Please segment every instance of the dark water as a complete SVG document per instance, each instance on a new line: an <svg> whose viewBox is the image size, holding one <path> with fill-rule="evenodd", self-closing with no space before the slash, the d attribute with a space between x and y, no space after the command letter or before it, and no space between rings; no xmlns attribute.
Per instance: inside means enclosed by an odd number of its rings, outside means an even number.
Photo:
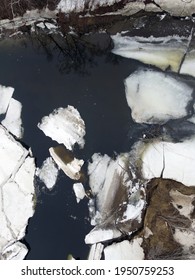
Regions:
<svg viewBox="0 0 195 280"><path fill-rule="evenodd" d="M12 39L0 42L0 84L15 87L14 97L23 104L22 117L24 129L24 136L22 141L31 148L36 159L37 166L41 166L42 162L49 156L48 148L58 144L44 135L36 126L42 117L49 114L56 108L71 105L78 109L86 125L86 143L83 150L74 149L75 155L87 161L96 152L106 153L113 157L114 152L121 152L129 150L129 145L127 138L131 121L130 112L126 102L123 80L140 65L130 60L117 58L108 51L91 53L84 45L81 49L81 55L77 51L70 54L63 53L49 41L43 39L41 43L36 38L32 39L27 38L18 40ZM36 181L38 197L35 214L30 220L26 236L24 241L30 249L26 259L66 259L68 254L72 254L78 258L86 260L89 248L84 242L84 238L91 228L88 217L87 199L77 204L72 188L73 182L61 172L53 191L48 191L41 182ZM71 58L78 55L77 61Z"/></svg>

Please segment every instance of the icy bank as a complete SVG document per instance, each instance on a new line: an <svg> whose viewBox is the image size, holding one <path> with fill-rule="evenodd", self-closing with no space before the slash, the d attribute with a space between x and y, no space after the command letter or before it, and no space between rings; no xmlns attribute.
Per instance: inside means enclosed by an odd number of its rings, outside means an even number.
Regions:
<svg viewBox="0 0 195 280"><path fill-rule="evenodd" d="M165 73L161 72L154 71L146 69L147 70L139 70L130 75L125 81L125 87L127 103L131 109L132 118L138 123L146 123L150 124L159 123L161 124L166 122L171 119L176 119L184 117L188 114L187 106L192 99L192 95L193 89L183 82L180 81Z"/></svg>
<svg viewBox="0 0 195 280"><path fill-rule="evenodd" d="M7 132L7 130L0 125L0 198L1 196L0 217L1 228L0 235L0 258L5 258L5 253L7 250L6 256L11 259L12 249L21 256L24 257L26 249L20 246L16 248L13 244L23 238L25 234L25 230L28 223L28 219L34 214L34 197L35 193L34 184L34 177L35 169L34 158L29 157L29 152Z"/></svg>
<svg viewBox="0 0 195 280"><path fill-rule="evenodd" d="M120 34L116 34L118 35L111 36L114 43L114 49L111 51L115 54L124 57L138 60L146 64L154 65L164 70L170 67L173 71L178 72L183 57L187 48L188 43L189 39L184 37L174 36L160 37L156 38L152 36L148 37L140 37L134 36L136 37L123 36Z"/></svg>
<svg viewBox="0 0 195 280"><path fill-rule="evenodd" d="M84 139L85 131L85 124L80 115L78 111L73 106L69 106L66 108L60 108L55 110L48 116L43 117L41 121L38 125L39 128L43 131L46 136L48 136L59 143L60 144L64 144L67 149L72 150L76 142L82 148L83 148L85 143Z"/></svg>

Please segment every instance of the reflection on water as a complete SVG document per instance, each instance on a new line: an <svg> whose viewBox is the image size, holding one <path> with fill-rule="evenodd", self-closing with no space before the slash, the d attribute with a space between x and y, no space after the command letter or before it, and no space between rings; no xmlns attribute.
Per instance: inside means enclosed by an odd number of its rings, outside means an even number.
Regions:
<svg viewBox="0 0 195 280"><path fill-rule="evenodd" d="M42 117L49 114L56 108L72 105L77 108L86 124L85 146L83 150L75 149L75 155L88 161L94 152L106 153L113 157L115 152L122 152L130 149L127 137L131 121L130 112L126 102L123 81L127 76L139 66L130 60L116 57L109 52L110 45L108 43L106 49L94 46L92 38L85 45L82 41L78 41L70 35L66 40L61 38L42 35L34 38L2 41L0 45L0 84L11 86L15 88L14 97L23 104L22 117L24 128L24 136L22 141L31 148L36 159L37 166L41 167L42 163L49 155L48 149L52 146L56 146L56 142L45 136L36 126ZM84 243L84 238L91 228L88 218L87 199L77 204L72 188L73 182L61 172L56 185L51 192L45 189L42 183L37 180L37 191L38 195L35 215L30 221L25 239L30 249L27 259L66 259L69 253L81 259L86 259L89 248Z"/></svg>

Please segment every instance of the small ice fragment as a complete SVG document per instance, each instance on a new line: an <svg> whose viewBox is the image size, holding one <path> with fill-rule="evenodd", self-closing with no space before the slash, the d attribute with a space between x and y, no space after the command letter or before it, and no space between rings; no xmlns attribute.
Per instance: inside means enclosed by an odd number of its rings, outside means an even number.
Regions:
<svg viewBox="0 0 195 280"><path fill-rule="evenodd" d="M48 157L43 163L41 167L42 168L37 168L36 174L45 185L47 188L51 190L56 183L58 175L58 170L55 165L54 162L51 157Z"/></svg>
<svg viewBox="0 0 195 280"><path fill-rule="evenodd" d="M141 239L143 238L136 238L129 242L130 241L126 240L118 243L113 243L112 245L108 246L104 249L105 259L106 260L143 260L144 258L144 252L142 247L141 246L143 240Z"/></svg>
<svg viewBox="0 0 195 280"><path fill-rule="evenodd" d="M9 103L14 91L14 88L10 87L8 87L0 85L0 114L5 114L9 105Z"/></svg>
<svg viewBox="0 0 195 280"><path fill-rule="evenodd" d="M27 254L28 253L28 249L27 248L24 244L20 242L16 242L9 246L4 249L1 255L2 255L2 259L7 260L23 260Z"/></svg>
<svg viewBox="0 0 195 280"><path fill-rule="evenodd" d="M67 149L72 150L72 149L76 143L82 148L83 148L85 143L84 139L85 131L85 124L80 115L78 111L73 106L69 106L66 108L59 108L55 110L48 116L43 117L41 121L38 125L39 128L43 131L45 135L50 137L54 140L58 142L60 144L64 144Z"/></svg>
<svg viewBox="0 0 195 280"><path fill-rule="evenodd" d="M103 244L99 243L95 244L94 244L91 246L88 258L88 260L100 260L101 258L104 246Z"/></svg>
<svg viewBox="0 0 195 280"><path fill-rule="evenodd" d="M86 194L82 183L75 183L73 186L73 190L74 190L77 202L78 204L80 201L81 200L86 196Z"/></svg>
<svg viewBox="0 0 195 280"><path fill-rule="evenodd" d="M128 77L125 81L125 87L127 103L131 109L132 118L138 123L146 123L151 124L160 123L164 123L171 119L175 119L185 117L188 113L186 108L188 104L192 99L192 95L193 89L186 84L182 82L177 80L170 76L164 73L159 72L145 69L137 71Z"/></svg>
<svg viewBox="0 0 195 280"><path fill-rule="evenodd" d="M75 159L71 153L70 155L70 151L66 150L64 147L60 146L58 147L54 147L56 148L51 147L49 150L51 156L58 166L59 168L63 170L66 175L70 178L74 180L79 180L81 176L81 175L80 171L82 166L84 163L84 161L76 158Z"/></svg>
<svg viewBox="0 0 195 280"><path fill-rule="evenodd" d="M112 229L102 229L94 228L86 235L85 239L85 243L88 244L93 244L102 242L114 239L119 237L123 234L120 231L114 228Z"/></svg>
<svg viewBox="0 0 195 280"><path fill-rule="evenodd" d="M10 132L18 138L21 139L23 135L23 130L21 116L22 104L18 101L13 98L11 98L8 109L6 115L5 119L2 121L2 125L7 128L9 132Z"/></svg>

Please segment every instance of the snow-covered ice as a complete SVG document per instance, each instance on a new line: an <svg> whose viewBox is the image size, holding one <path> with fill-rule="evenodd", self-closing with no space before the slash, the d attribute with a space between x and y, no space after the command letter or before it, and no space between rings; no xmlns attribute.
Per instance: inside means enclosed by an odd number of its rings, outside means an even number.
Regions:
<svg viewBox="0 0 195 280"><path fill-rule="evenodd" d="M143 260L144 258L144 252L142 247L141 246L142 242L142 238L135 238L131 241L125 240L121 242L117 243L114 243L108 246L104 249L105 260Z"/></svg>
<svg viewBox="0 0 195 280"><path fill-rule="evenodd" d="M9 105L9 103L14 91L14 88L10 87L8 87L0 85L0 114L5 114Z"/></svg>
<svg viewBox="0 0 195 280"><path fill-rule="evenodd" d="M51 157L48 157L43 163L41 167L42 168L37 168L36 173L36 174L39 178L45 185L48 189L52 189L53 187L56 183L58 175L58 169L55 164Z"/></svg>
<svg viewBox="0 0 195 280"><path fill-rule="evenodd" d="M180 71L181 74L187 74L192 76L195 77L195 50L190 50L192 51L188 52L185 58L185 59L182 64Z"/></svg>
<svg viewBox="0 0 195 280"><path fill-rule="evenodd" d="M21 139L23 135L23 130L21 117L22 105L21 103L13 98L11 98L9 103L9 107L8 107L5 119L2 121L2 125L7 128L7 130L17 137L17 138Z"/></svg>
<svg viewBox="0 0 195 280"><path fill-rule="evenodd" d="M141 156L142 166L142 174L145 179L150 179L162 176L162 178L171 179L175 180L182 183L187 186L195 186L195 174L194 170L195 162L195 137L190 138L192 139L188 139L183 142L175 143L168 142L157 140L147 144L144 151Z"/></svg>
<svg viewBox="0 0 195 280"><path fill-rule="evenodd" d="M150 70L146 69L147 70L139 70L135 72L125 79L125 87L127 103L131 109L132 118L138 123L146 123L150 124L159 123L164 123L170 119L174 119L181 118L187 115L188 113L186 108L188 104L192 99L192 95L193 89L182 81L177 80L171 76L165 73Z"/></svg>
<svg viewBox="0 0 195 280"><path fill-rule="evenodd" d="M78 111L73 106L69 106L66 108L59 108L55 110L48 116L43 117L41 121L38 125L39 128L43 131L46 136L48 136L59 143L60 144L64 144L67 149L72 150L76 142L82 148L83 148L85 143L84 139L85 133L85 124L80 115Z"/></svg>
<svg viewBox="0 0 195 280"><path fill-rule="evenodd" d="M79 180L81 176L80 170L84 163L84 161L76 158L71 159L71 160L66 162L63 157L64 156L60 156L60 154L56 152L56 149L52 147L49 150L51 156L60 169L62 169L66 175L70 178L74 180Z"/></svg>
<svg viewBox="0 0 195 280"><path fill-rule="evenodd" d="M138 60L146 64L154 65L164 70L169 67L176 72L178 71L183 57L187 49L188 41L190 39L181 37L175 36L160 37L156 38L152 36L147 38L143 37L135 37L123 36L119 34L111 36L114 43L114 49L111 51L115 54L124 57Z"/></svg>
<svg viewBox="0 0 195 280"><path fill-rule="evenodd" d="M88 244L94 244L110 240L120 237L123 234L120 231L114 228L107 229L95 228L94 228L86 235L85 239L85 243Z"/></svg>
<svg viewBox="0 0 195 280"><path fill-rule="evenodd" d="M73 185L73 189L76 197L77 203L79 203L81 199L82 200L86 195L85 190L82 183L76 183L74 184Z"/></svg>
<svg viewBox="0 0 195 280"><path fill-rule="evenodd" d="M99 243L95 244L94 244L91 246L88 258L88 260L100 260L101 258L104 246L103 244Z"/></svg>
<svg viewBox="0 0 195 280"><path fill-rule="evenodd" d="M1 253L0 260L2 259L5 260L23 260L27 254L28 252L27 246L20 242L16 242L12 244L5 248L3 252Z"/></svg>

